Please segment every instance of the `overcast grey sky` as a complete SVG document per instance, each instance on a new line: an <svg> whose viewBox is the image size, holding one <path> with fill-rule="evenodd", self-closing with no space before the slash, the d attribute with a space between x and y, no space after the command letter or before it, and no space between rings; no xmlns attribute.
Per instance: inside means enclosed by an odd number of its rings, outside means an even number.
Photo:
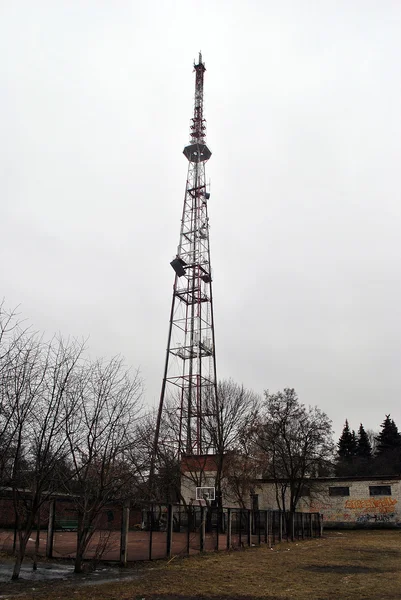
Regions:
<svg viewBox="0 0 401 600"><path fill-rule="evenodd" d="M401 47L401 4L399 0L195 1L64 0L0 0L0 96L1 291L9 307L21 303L21 311L38 329L89 338L91 355L124 354L129 365L140 368L146 384L146 402L157 404L163 368L173 277L169 264L177 247L187 165L181 150L187 142L194 92L193 60L201 49L206 63L205 108L212 157L206 168L211 182L210 214L218 373L220 378L231 377L258 392L294 386L303 402L318 405L332 417L337 434L347 416L352 427L377 428L389 412L401 428L401 283L400 279Z"/></svg>

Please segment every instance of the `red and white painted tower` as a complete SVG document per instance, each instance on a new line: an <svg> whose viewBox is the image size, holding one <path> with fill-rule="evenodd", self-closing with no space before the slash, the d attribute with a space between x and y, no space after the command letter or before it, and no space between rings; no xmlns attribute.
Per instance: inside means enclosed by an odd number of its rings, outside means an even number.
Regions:
<svg viewBox="0 0 401 600"><path fill-rule="evenodd" d="M201 454L207 451L202 424L216 397L216 365L211 266L210 256L208 203L210 195L206 188L205 165L211 156L211 152L206 143L206 126L203 114L203 90L205 67L200 53L198 63L194 64L195 76L195 90L194 113L190 127L190 141L183 152L188 161L188 170L181 223L179 243L176 255L171 264L175 272L166 357L155 436L155 451L159 440L159 433L166 405L178 413L178 448L180 454Z"/></svg>

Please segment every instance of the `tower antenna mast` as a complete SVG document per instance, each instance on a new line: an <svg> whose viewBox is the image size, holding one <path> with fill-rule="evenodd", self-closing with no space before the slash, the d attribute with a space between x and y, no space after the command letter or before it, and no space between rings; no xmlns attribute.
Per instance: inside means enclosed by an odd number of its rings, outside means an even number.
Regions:
<svg viewBox="0 0 401 600"><path fill-rule="evenodd" d="M203 428L205 418L212 415L217 397L216 362L212 286L212 276L210 256L208 204L210 193L206 190L205 165L212 153L206 143L206 124L203 114L203 93L205 66L200 52L198 62L194 63L195 79L194 111L190 126L190 140L183 152L188 161L188 170L177 253L171 264L175 272L165 365L155 432L151 472L153 478L164 411L173 410L178 416L178 428L177 437L179 455L201 455L210 449Z"/></svg>

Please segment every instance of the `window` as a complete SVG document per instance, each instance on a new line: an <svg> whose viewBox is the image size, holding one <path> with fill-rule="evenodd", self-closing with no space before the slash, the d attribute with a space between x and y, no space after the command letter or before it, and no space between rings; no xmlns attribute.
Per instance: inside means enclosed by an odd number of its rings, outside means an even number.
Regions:
<svg viewBox="0 0 401 600"><path fill-rule="evenodd" d="M349 491L349 487L329 487L329 496L348 496L350 495Z"/></svg>
<svg viewBox="0 0 401 600"><path fill-rule="evenodd" d="M374 486L369 486L369 492L370 496L391 496L391 485L378 485Z"/></svg>
<svg viewBox="0 0 401 600"><path fill-rule="evenodd" d="M305 485L303 486L302 486L300 494L301 497L310 497L311 493L310 487L309 487Z"/></svg>

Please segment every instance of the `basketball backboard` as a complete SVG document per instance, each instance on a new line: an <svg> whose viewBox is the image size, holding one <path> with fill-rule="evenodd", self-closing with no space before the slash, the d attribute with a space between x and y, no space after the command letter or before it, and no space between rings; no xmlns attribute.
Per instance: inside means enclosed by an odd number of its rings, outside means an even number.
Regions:
<svg viewBox="0 0 401 600"><path fill-rule="evenodd" d="M196 500L200 500L211 501L215 500L215 487L196 487Z"/></svg>

